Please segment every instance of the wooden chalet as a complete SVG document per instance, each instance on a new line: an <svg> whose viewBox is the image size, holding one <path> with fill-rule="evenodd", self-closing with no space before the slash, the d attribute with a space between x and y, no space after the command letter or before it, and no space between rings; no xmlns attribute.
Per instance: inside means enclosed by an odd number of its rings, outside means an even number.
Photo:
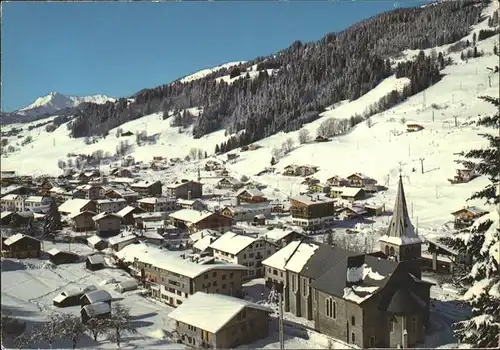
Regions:
<svg viewBox="0 0 500 350"><path fill-rule="evenodd" d="M467 183L480 175L474 170L476 169L458 169L456 170L457 174L452 178L447 180L452 184Z"/></svg>
<svg viewBox="0 0 500 350"><path fill-rule="evenodd" d="M2 257L7 258L15 258L19 259L30 258L39 258L41 254L41 241L32 237L19 233L7 238L3 243L2 248Z"/></svg>
<svg viewBox="0 0 500 350"><path fill-rule="evenodd" d="M328 179L327 180L327 184L338 187L349 186L349 180L346 179L342 177L336 175Z"/></svg>
<svg viewBox="0 0 500 350"><path fill-rule="evenodd" d="M290 200L291 205L290 210L292 217L293 224L310 228L317 227L333 222L335 210L334 207L335 200L321 195L299 195L301 196L291 197Z"/></svg>
<svg viewBox="0 0 500 350"><path fill-rule="evenodd" d="M98 318L103 319L111 317L111 307L108 303L104 302L98 302L86 305L81 308L81 315L82 323L86 324L91 318Z"/></svg>
<svg viewBox="0 0 500 350"><path fill-rule="evenodd" d="M447 274L454 274L456 270L461 268L464 266L470 266L472 263L472 257L468 254L461 253L455 249L450 247L444 243L437 240L426 238L427 247L427 251L422 253L422 267L429 270Z"/></svg>
<svg viewBox="0 0 500 350"><path fill-rule="evenodd" d="M315 139L314 141L319 143L323 142L327 142L331 140L330 139L321 135L318 135Z"/></svg>
<svg viewBox="0 0 500 350"><path fill-rule="evenodd" d="M46 252L49 256L49 260L56 265L75 263L80 261L80 257L78 254L70 252L65 251L61 251L55 248L48 251Z"/></svg>
<svg viewBox="0 0 500 350"><path fill-rule="evenodd" d="M454 217L454 229L460 229L465 228L471 226L475 220L484 215L489 213L487 211L483 210L474 206L468 206L451 213Z"/></svg>
<svg viewBox="0 0 500 350"><path fill-rule="evenodd" d="M170 214L170 218L174 226L182 229L186 229L192 232L204 229L223 229L232 226L233 218L217 213L206 211L199 211L188 209L182 209L178 211Z"/></svg>
<svg viewBox="0 0 500 350"><path fill-rule="evenodd" d="M236 195L237 199L242 202L251 203L261 203L267 201L267 199L263 193L259 190L256 188L247 188L240 190Z"/></svg>
<svg viewBox="0 0 500 350"><path fill-rule="evenodd" d="M237 179L233 177L226 176L217 182L217 188L224 189L228 189L237 190L244 186L244 183Z"/></svg>
<svg viewBox="0 0 500 350"><path fill-rule="evenodd" d="M361 173L355 173L347 177L348 182L349 180L349 185L353 187L366 187L372 185L376 185L377 181L370 177Z"/></svg>
<svg viewBox="0 0 500 350"><path fill-rule="evenodd" d="M425 128L422 125L418 124L407 124L407 132L417 132L422 130Z"/></svg>
<svg viewBox="0 0 500 350"><path fill-rule="evenodd" d="M103 269L106 267L106 263L103 255L92 255L87 257L85 262L86 266L87 269L91 271L95 271Z"/></svg>

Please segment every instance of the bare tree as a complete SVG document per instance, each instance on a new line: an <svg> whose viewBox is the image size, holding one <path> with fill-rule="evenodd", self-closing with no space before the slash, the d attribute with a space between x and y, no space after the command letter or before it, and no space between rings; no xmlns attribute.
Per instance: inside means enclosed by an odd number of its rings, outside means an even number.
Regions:
<svg viewBox="0 0 500 350"><path fill-rule="evenodd" d="M76 316L72 314L62 314L59 319L61 327L59 330L64 336L72 340L72 348L75 349L78 341L85 332L85 327L80 318L80 317Z"/></svg>
<svg viewBox="0 0 500 350"><path fill-rule="evenodd" d="M276 161L283 157L283 153L282 148L274 147L271 152L272 156Z"/></svg>
<svg viewBox="0 0 500 350"><path fill-rule="evenodd" d="M197 159L198 152L197 148L190 148L188 156L189 154L190 159L195 160Z"/></svg>
<svg viewBox="0 0 500 350"><path fill-rule="evenodd" d="M124 333L137 333L137 330L133 326L130 320L130 309L124 306L119 303L113 304L113 309L112 314L110 318L106 320L108 325L109 332L109 336L110 340L115 341L118 347L119 347Z"/></svg>
<svg viewBox="0 0 500 350"><path fill-rule="evenodd" d="M317 130L317 136L321 136L327 138L335 136L337 133L337 125L340 123L334 118L329 118L325 120L319 125L319 126Z"/></svg>
<svg viewBox="0 0 500 350"><path fill-rule="evenodd" d="M205 152L200 148L198 148L197 153L197 157L198 159L202 159L204 158L204 154Z"/></svg>
<svg viewBox="0 0 500 350"><path fill-rule="evenodd" d="M48 343L50 349L52 349L53 344L64 336L60 331L62 327L62 321L61 323L62 318L60 314L56 313L52 313L49 317L49 320L37 326L33 330L32 335L32 339L39 339L47 343Z"/></svg>
<svg viewBox="0 0 500 350"><path fill-rule="evenodd" d="M116 136L117 138L121 137L121 136L123 132L122 128L117 128L116 131Z"/></svg>
<svg viewBox="0 0 500 350"><path fill-rule="evenodd" d="M311 140L311 136L309 130L307 129L301 129L298 136L299 142L300 144L304 144L310 141Z"/></svg>
<svg viewBox="0 0 500 350"><path fill-rule="evenodd" d="M293 149L294 145L294 142L292 138L288 138L283 142L282 147L283 153L286 154L290 153Z"/></svg>
<svg viewBox="0 0 500 350"><path fill-rule="evenodd" d="M22 335L26 328L26 323L18 320L12 317L11 318L11 313L6 310L1 310L1 331L2 339L8 339L6 338L14 339Z"/></svg>
<svg viewBox="0 0 500 350"><path fill-rule="evenodd" d="M367 118L366 120L366 124L368 128L371 128L373 126L373 122L372 118Z"/></svg>
<svg viewBox="0 0 500 350"><path fill-rule="evenodd" d="M85 324L85 329L93 338L96 342L99 336L104 334L108 331L106 327L108 326L108 324L105 320L95 317L91 317Z"/></svg>

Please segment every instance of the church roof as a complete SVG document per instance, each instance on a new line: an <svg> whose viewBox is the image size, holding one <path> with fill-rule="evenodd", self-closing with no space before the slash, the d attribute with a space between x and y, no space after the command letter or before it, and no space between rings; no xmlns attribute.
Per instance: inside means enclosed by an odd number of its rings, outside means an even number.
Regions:
<svg viewBox="0 0 500 350"><path fill-rule="evenodd" d="M380 238L380 241L400 245L406 245L422 243L422 240L418 237L410 220L403 186L402 177L400 176L395 204L393 214L389 226L385 235Z"/></svg>

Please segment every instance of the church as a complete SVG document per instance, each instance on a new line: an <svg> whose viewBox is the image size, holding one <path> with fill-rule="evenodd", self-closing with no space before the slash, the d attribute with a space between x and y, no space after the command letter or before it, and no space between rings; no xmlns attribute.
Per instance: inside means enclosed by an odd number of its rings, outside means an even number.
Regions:
<svg viewBox="0 0 500 350"><path fill-rule="evenodd" d="M386 233L379 239L380 251L372 253L361 254L304 239L286 258L281 270L284 272L282 287L285 311L290 312L297 316L312 320L317 331L348 343L365 348L383 348L412 347L424 343L425 329L429 326L430 292L431 283L421 280L421 241L410 222L402 179L400 175L393 215ZM266 267L266 278L268 271L274 270Z"/></svg>

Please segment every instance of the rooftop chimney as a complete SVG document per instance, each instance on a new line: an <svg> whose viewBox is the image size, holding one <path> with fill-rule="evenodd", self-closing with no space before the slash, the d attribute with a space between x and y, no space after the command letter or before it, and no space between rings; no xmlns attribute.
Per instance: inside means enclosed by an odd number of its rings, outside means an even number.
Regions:
<svg viewBox="0 0 500 350"><path fill-rule="evenodd" d="M365 254L349 257L347 259L346 282L346 286L348 287L359 284L363 282L364 274L364 270L363 266L365 262Z"/></svg>

